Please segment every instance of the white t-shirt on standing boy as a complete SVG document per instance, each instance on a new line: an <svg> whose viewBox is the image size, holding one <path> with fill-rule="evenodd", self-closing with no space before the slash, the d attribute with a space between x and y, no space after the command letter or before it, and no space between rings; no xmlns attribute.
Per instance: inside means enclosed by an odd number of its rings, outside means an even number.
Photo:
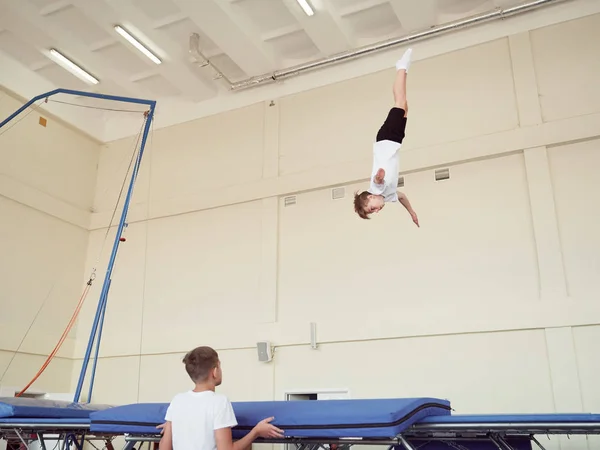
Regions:
<svg viewBox="0 0 600 450"><path fill-rule="evenodd" d="M171 402L166 412L165 420L170 421L172 426L173 450L216 450L215 430L228 427L233 427L238 424L231 404L226 396L210 391L199 392L188 391L176 395Z"/></svg>

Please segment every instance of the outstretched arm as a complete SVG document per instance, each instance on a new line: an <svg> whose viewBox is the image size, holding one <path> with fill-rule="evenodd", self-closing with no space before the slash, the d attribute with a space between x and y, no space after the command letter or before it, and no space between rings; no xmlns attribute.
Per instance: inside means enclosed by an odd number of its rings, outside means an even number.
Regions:
<svg viewBox="0 0 600 450"><path fill-rule="evenodd" d="M415 224L419 227L420 227L417 215L412 206L410 202L405 194L399 191L398 192L398 198L400 203L404 206L411 216L412 219Z"/></svg>

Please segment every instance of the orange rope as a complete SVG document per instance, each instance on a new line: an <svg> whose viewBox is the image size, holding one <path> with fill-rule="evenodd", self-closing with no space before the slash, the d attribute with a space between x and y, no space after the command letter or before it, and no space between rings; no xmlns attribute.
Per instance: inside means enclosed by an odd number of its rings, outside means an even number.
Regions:
<svg viewBox="0 0 600 450"><path fill-rule="evenodd" d="M38 372L34 377L15 397L21 397L27 390L39 377L44 371L54 357L57 353L70 331L73 326L91 286L92 282L92 277L88 282L80 299L76 309L71 319L63 333L59 341L54 349Z"/></svg>

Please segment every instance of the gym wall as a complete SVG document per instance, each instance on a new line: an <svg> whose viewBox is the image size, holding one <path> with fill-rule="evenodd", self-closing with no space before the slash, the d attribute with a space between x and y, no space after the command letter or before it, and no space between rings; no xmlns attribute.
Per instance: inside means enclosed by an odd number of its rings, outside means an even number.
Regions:
<svg viewBox="0 0 600 450"><path fill-rule="evenodd" d="M391 105L393 69L154 132L147 151L124 244L118 257L105 322L102 352L95 387L95 402L165 401L190 386L181 361L185 352L199 345L211 345L220 351L225 377L221 390L233 400L281 399L293 390L348 389L351 397L438 396L451 399L457 412L591 411L600 409L595 343L600 337L599 277L600 241L595 230L600 214L600 184L595 173L600 161L600 91L595 82L600 56L588 43L600 40L600 15L536 29L413 63L408 80L409 122L401 159L406 192L420 217L421 228L416 228L400 205L389 205L369 222L360 220L352 210L352 192L368 187L373 137ZM96 196L88 256L97 254L118 188L110 195ZM118 155L131 144L118 140L102 151L97 193L109 189L108 176L116 174ZM74 372L76 378L96 305L88 303L78 327ZM264 339L276 346L273 362L258 363L255 344ZM309 322L317 323L318 350L310 349ZM435 169L449 169L450 179L436 182ZM344 198L332 200L332 187L343 187Z"/></svg>

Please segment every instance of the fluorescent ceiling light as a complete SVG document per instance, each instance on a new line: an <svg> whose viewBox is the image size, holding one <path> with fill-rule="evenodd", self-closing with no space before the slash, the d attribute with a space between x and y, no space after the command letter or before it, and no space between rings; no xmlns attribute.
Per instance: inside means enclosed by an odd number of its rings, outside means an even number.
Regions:
<svg viewBox="0 0 600 450"><path fill-rule="evenodd" d="M314 15L314 12L308 3L307 0L296 0L298 3L302 8L307 15L310 16Z"/></svg>
<svg viewBox="0 0 600 450"><path fill-rule="evenodd" d="M128 32L120 26L114 26L115 31L123 37L137 49L156 64L161 64L161 60L155 55L146 47Z"/></svg>
<svg viewBox="0 0 600 450"><path fill-rule="evenodd" d="M59 64L79 78L89 83L94 84L98 84L99 80L94 77L70 60L63 55L55 49L50 49L50 53Z"/></svg>

